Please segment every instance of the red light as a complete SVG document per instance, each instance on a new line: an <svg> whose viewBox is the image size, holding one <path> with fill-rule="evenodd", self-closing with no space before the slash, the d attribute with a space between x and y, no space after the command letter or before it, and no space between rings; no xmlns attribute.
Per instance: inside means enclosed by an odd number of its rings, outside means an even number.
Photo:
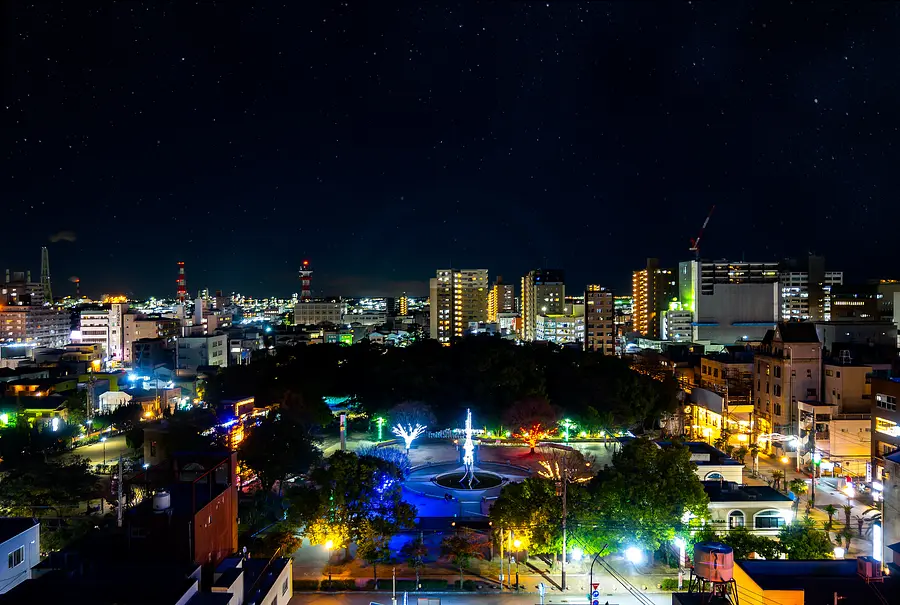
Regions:
<svg viewBox="0 0 900 605"><path fill-rule="evenodd" d="M303 263L304 266L306 266L310 263L309 262L308 260L304 260Z"/></svg>

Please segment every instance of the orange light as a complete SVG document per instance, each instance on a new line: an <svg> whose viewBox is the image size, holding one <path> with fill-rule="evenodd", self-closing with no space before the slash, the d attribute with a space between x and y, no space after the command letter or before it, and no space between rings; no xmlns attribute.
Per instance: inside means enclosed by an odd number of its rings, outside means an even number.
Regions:
<svg viewBox="0 0 900 605"><path fill-rule="evenodd" d="M304 260L303 263L304 266L308 266L309 265L309 261L308 260Z"/></svg>

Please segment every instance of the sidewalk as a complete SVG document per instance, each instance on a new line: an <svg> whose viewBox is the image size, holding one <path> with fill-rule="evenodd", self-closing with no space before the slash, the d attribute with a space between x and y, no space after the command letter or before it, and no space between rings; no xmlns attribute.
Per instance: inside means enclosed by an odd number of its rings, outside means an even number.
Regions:
<svg viewBox="0 0 900 605"><path fill-rule="evenodd" d="M850 548L845 555L845 559L871 554L872 550L871 521L863 514L871 509L872 499L868 494L859 495L849 498L836 487L837 479L830 477L818 477L815 486L815 507L811 512L811 516L816 522L817 527L823 528L829 519L823 508L830 503L838 510L833 517L833 529L829 532L831 540L845 525L845 514L843 507L848 504L852 505L851 518L851 528L853 535ZM785 473L785 478L782 482L782 491L787 493L786 485L793 479L799 478L805 480L809 486L809 491L801 497L801 502L797 513L802 517L805 513L807 503L812 494L812 479L808 474L796 471L795 460L791 458L787 464L781 462L779 458L766 456L761 454L759 458L759 478L752 478L749 470L745 468L745 483L752 485L765 485L770 484L773 470L779 470ZM861 515L865 519L863 535L859 535L858 519Z"/></svg>

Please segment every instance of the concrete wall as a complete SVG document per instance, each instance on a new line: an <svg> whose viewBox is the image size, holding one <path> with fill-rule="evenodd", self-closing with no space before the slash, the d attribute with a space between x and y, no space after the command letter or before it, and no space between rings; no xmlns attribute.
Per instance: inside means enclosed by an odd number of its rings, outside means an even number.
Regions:
<svg viewBox="0 0 900 605"><path fill-rule="evenodd" d="M693 340L697 342L710 342L720 344L732 344L747 337L747 340L761 340L768 329L774 328L779 316L779 290L777 282L769 284L715 284L713 295L696 294L695 322Z"/></svg>
<svg viewBox="0 0 900 605"><path fill-rule="evenodd" d="M22 562L10 568L7 560L0 561L0 594L5 593L24 581L30 579L32 568L40 562L40 525L36 524L30 528L0 545L0 554L11 554L21 547L24 551Z"/></svg>

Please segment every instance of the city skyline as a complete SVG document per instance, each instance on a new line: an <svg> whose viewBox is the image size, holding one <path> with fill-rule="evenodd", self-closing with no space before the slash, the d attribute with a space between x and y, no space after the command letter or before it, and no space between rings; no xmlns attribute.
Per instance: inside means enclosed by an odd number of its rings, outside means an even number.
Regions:
<svg viewBox="0 0 900 605"><path fill-rule="evenodd" d="M411 7L382 12L355 5L289 5L208 9L203 5L145 6L138 15L122 4L96 10L70 3L50 10L39 5L7 7L10 50L4 57L0 143L6 151L0 190L24 228L7 230L3 265L36 271L38 246L49 245L55 281L78 275L86 292L125 290L139 295L167 293L174 281L170 268L177 260L187 261L189 289L292 293L301 259L314 261L322 293L426 291L428 277L439 267L484 267L512 279L536 267L564 267L572 284L602 283L620 291L648 256L668 267L683 259L712 204L717 208L702 241L705 258L776 260L815 251L858 280L890 275L890 239L880 234L881 219L893 210L897 84L892 77L891 27L873 27L898 20L890 5L870 4L836 12L828 6L735 6L566 3ZM844 238L854 244L847 255L836 244Z"/></svg>

